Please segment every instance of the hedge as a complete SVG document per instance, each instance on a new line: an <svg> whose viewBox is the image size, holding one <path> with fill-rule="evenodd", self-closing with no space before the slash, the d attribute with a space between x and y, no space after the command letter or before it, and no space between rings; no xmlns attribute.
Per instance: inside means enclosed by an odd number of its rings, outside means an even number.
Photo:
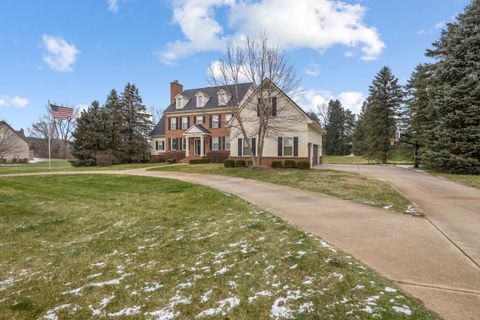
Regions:
<svg viewBox="0 0 480 320"><path fill-rule="evenodd" d="M285 168L297 168L296 162L293 160L285 160Z"/></svg>
<svg viewBox="0 0 480 320"><path fill-rule="evenodd" d="M246 163L245 160L236 160L235 163L235 167L246 167Z"/></svg>
<svg viewBox="0 0 480 320"><path fill-rule="evenodd" d="M224 167L227 168L231 168L235 167L235 162L234 160L226 159L224 162Z"/></svg>
<svg viewBox="0 0 480 320"><path fill-rule="evenodd" d="M274 168L282 168L283 166L282 161L272 161L271 163L271 167Z"/></svg>
<svg viewBox="0 0 480 320"><path fill-rule="evenodd" d="M297 164L297 168L300 169L304 170L309 169L310 169L310 162L308 161L298 161Z"/></svg>
<svg viewBox="0 0 480 320"><path fill-rule="evenodd" d="M172 164L177 163L177 159L175 158L170 158L172 159L167 159L167 163Z"/></svg>
<svg viewBox="0 0 480 320"><path fill-rule="evenodd" d="M193 159L189 160L189 164L203 164L210 163L210 160L207 158L201 158L197 159Z"/></svg>

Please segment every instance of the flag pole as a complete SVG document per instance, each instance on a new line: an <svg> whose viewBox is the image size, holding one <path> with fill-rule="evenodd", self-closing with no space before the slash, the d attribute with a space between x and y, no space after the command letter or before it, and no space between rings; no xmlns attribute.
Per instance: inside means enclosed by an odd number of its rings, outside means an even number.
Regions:
<svg viewBox="0 0 480 320"><path fill-rule="evenodd" d="M49 166L49 172L51 169L51 127L50 129L51 121L51 113L50 102L48 99L48 104L47 108L49 116L48 117L48 148Z"/></svg>

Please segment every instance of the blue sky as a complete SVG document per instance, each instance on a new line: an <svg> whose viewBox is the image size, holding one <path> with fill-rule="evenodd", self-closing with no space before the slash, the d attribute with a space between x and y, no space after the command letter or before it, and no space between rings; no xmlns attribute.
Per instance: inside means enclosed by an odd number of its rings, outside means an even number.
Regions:
<svg viewBox="0 0 480 320"><path fill-rule="evenodd" d="M263 30L280 45L302 79L301 85L305 94L299 103L307 110L333 97L340 98L347 107L357 111L368 91L368 87L375 73L384 65L389 65L403 84L418 63L428 61L423 52L438 38L442 25L464 10L469 0L366 0L337 2L325 0L190 0L172 1L150 0L28 0L0 1L0 117L16 128L27 128L44 112L47 101L74 106L85 106L96 100L104 101L105 97L113 87L120 91L127 82L136 83L147 107L165 108L169 100L169 81L177 79L188 89L207 85L207 69L219 56L226 41L238 41L245 35L254 36Z"/></svg>

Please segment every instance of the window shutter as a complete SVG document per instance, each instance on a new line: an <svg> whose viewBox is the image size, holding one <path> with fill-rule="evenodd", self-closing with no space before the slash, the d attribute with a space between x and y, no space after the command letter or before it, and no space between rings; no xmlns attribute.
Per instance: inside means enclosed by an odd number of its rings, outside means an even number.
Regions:
<svg viewBox="0 0 480 320"><path fill-rule="evenodd" d="M196 124L196 120L197 120L196 116L193 116L193 123Z"/></svg>
<svg viewBox="0 0 480 320"><path fill-rule="evenodd" d="M277 97L272 97L272 116L277 116Z"/></svg>
<svg viewBox="0 0 480 320"><path fill-rule="evenodd" d="M209 137L209 144L210 150L213 150L212 137Z"/></svg>
<svg viewBox="0 0 480 320"><path fill-rule="evenodd" d="M177 117L176 124L176 128L177 130L181 128L181 117Z"/></svg>
<svg viewBox="0 0 480 320"><path fill-rule="evenodd" d="M218 118L218 128L221 128L221 116L219 113Z"/></svg>
<svg viewBox="0 0 480 320"><path fill-rule="evenodd" d="M261 99L259 98L258 97L257 106L257 117L260 117Z"/></svg>
<svg viewBox="0 0 480 320"><path fill-rule="evenodd" d="M168 130L171 130L171 119L172 118L168 117Z"/></svg>
<svg viewBox="0 0 480 320"><path fill-rule="evenodd" d="M298 137L294 137L293 140L294 147L294 151L293 153L294 157L298 157Z"/></svg>
<svg viewBox="0 0 480 320"><path fill-rule="evenodd" d="M222 139L221 145L221 149L224 150L225 150L225 137L220 138Z"/></svg>
<svg viewBox="0 0 480 320"><path fill-rule="evenodd" d="M278 137L278 156L281 157L283 153L283 139L282 137Z"/></svg>
<svg viewBox="0 0 480 320"><path fill-rule="evenodd" d="M242 156L243 155L242 152L243 149L242 144L243 140L242 142L242 138L238 138L238 156Z"/></svg>
<svg viewBox="0 0 480 320"><path fill-rule="evenodd" d="M156 142L156 150L158 150L158 140L154 141Z"/></svg>
<svg viewBox="0 0 480 320"><path fill-rule="evenodd" d="M252 138L251 141L252 154L255 156L256 156L256 138Z"/></svg>
<svg viewBox="0 0 480 320"><path fill-rule="evenodd" d="M187 116L187 129L190 128L190 116Z"/></svg>
<svg viewBox="0 0 480 320"><path fill-rule="evenodd" d="M212 123L213 125L213 115L210 115L209 118L209 127L212 128L213 128Z"/></svg>
<svg viewBox="0 0 480 320"><path fill-rule="evenodd" d="M172 138L169 138L168 141L168 145L167 149L170 150L172 150Z"/></svg>
<svg viewBox="0 0 480 320"><path fill-rule="evenodd" d="M183 150L183 142L182 139L184 138L179 138L179 150Z"/></svg>

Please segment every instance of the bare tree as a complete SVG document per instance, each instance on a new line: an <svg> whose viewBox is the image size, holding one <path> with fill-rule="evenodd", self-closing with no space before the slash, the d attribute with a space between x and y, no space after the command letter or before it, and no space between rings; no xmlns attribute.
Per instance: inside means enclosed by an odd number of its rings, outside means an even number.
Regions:
<svg viewBox="0 0 480 320"><path fill-rule="evenodd" d="M163 109L161 108L157 108L153 106L151 106L148 111L151 116L152 124L155 125L159 122L163 115Z"/></svg>
<svg viewBox="0 0 480 320"><path fill-rule="evenodd" d="M19 137L15 131L4 121L0 121L0 158L2 158L8 153L16 153L21 151L22 146L19 142Z"/></svg>
<svg viewBox="0 0 480 320"><path fill-rule="evenodd" d="M278 136L292 129L292 124L299 121L298 115L287 111L295 96L299 94L299 80L292 65L290 65L277 45L272 45L264 33L256 40L247 37L245 46L228 44L224 54L209 70L209 80L212 85L224 87L231 98L228 107L234 119L230 124L232 128L236 128L250 151L251 159L254 166L260 166L263 155L264 142L266 138ZM250 102L240 101L239 84L243 82L251 82L252 92L247 98ZM250 138L256 136L257 146L255 153ZM277 100L278 92L285 93L286 97Z"/></svg>

